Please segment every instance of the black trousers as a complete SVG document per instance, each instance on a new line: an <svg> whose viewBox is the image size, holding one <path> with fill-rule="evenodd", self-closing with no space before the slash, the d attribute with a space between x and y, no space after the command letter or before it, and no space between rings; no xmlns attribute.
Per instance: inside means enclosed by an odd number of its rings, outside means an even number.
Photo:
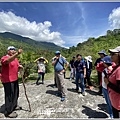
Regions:
<svg viewBox="0 0 120 120"><path fill-rule="evenodd" d="M42 75L42 82L44 82L44 77L45 73L38 73L38 77L36 83L38 83Z"/></svg>
<svg viewBox="0 0 120 120"><path fill-rule="evenodd" d="M55 76L54 79L54 84L57 88L57 84Z"/></svg>
<svg viewBox="0 0 120 120"><path fill-rule="evenodd" d="M2 83L4 87L5 99L5 113L6 115L12 113L17 106L19 94L19 88L18 79L17 81L6 83Z"/></svg>
<svg viewBox="0 0 120 120"><path fill-rule="evenodd" d="M115 109L112 105L113 117L114 118L120 118L120 110Z"/></svg>

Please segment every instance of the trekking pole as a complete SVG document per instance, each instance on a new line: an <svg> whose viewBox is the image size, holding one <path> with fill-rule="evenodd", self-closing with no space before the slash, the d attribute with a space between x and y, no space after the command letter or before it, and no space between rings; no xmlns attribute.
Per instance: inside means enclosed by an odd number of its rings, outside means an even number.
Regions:
<svg viewBox="0 0 120 120"><path fill-rule="evenodd" d="M24 84L24 79L21 68L20 70L20 72L22 79L22 81L24 89L25 94L29 107L29 112L31 112L31 107L30 102L27 95L26 91L25 82Z"/></svg>

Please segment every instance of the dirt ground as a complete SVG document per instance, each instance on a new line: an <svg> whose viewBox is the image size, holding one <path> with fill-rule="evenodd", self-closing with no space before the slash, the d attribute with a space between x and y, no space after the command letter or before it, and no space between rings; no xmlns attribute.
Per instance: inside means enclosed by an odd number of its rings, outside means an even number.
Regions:
<svg viewBox="0 0 120 120"><path fill-rule="evenodd" d="M66 100L62 102L60 101L60 97L56 96L57 90L57 88L54 88L52 87L54 82L53 80L47 80L46 79L45 84L42 84L36 85L35 82L29 82L25 84L26 88L27 95L30 102L31 107L32 111L30 113L28 103L25 96L24 92L24 88L22 84L19 85L20 90L20 94L18 102L21 107L22 105L22 110L16 111L18 113L18 117L16 118L108 118L107 107L105 100L102 96L97 95L98 90L99 89L95 88L92 90L86 89L86 94L84 97L80 92L79 94L74 90L75 86L74 80L70 81L69 79L65 79L65 83L67 91L67 95ZM4 92L3 88L0 88L0 118L5 118L3 113L4 111Z"/></svg>

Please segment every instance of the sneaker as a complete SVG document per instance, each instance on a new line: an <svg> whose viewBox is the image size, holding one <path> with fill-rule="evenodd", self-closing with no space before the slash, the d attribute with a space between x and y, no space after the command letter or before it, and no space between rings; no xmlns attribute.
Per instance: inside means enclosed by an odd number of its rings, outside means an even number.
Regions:
<svg viewBox="0 0 120 120"><path fill-rule="evenodd" d="M113 119L114 118L112 113L111 115L110 113L110 118Z"/></svg>
<svg viewBox="0 0 120 120"><path fill-rule="evenodd" d="M64 101L65 99L65 97L63 97L62 96L61 101Z"/></svg>
<svg viewBox="0 0 120 120"><path fill-rule="evenodd" d="M82 92L82 95L85 96L85 92Z"/></svg>
<svg viewBox="0 0 120 120"><path fill-rule="evenodd" d="M14 109L17 110L22 110L22 107L20 106L18 106Z"/></svg>
<svg viewBox="0 0 120 120"><path fill-rule="evenodd" d="M6 116L4 117L15 118L19 115L15 112L12 112L12 113L4 115Z"/></svg>

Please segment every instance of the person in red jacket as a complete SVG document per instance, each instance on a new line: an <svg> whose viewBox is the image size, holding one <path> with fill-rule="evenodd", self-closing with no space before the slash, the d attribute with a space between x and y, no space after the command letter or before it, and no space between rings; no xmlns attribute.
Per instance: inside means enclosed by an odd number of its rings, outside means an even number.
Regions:
<svg viewBox="0 0 120 120"><path fill-rule="evenodd" d="M96 69L101 72L102 72L102 90L105 100L107 104L109 116L111 118L113 118L113 114L111 102L109 96L108 90L107 86L104 81L104 77L107 77L116 66L116 64L115 63L111 61L111 57L109 56L105 56L99 64L98 62Z"/></svg>
<svg viewBox="0 0 120 120"><path fill-rule="evenodd" d="M116 66L109 75L107 78L106 76L104 80L108 88L109 96L111 101L113 113L113 117L116 118L120 118L120 46L119 46L114 49L109 49L109 50L111 57L111 61L114 62L115 62Z"/></svg>
<svg viewBox="0 0 120 120"><path fill-rule="evenodd" d="M5 110L4 114L6 117L15 118L18 116L16 112L14 112L14 110L19 109L21 109L21 107L19 107L17 101L18 103L19 91L18 76L18 72L19 68L22 68L22 65L20 65L18 59L16 57L20 54L21 54L23 50L21 49L18 50L18 52L16 52L16 48L13 46L9 46L7 50L8 51L7 55L3 56L1 59L2 69L1 76L1 80L4 88L5 98Z"/></svg>

